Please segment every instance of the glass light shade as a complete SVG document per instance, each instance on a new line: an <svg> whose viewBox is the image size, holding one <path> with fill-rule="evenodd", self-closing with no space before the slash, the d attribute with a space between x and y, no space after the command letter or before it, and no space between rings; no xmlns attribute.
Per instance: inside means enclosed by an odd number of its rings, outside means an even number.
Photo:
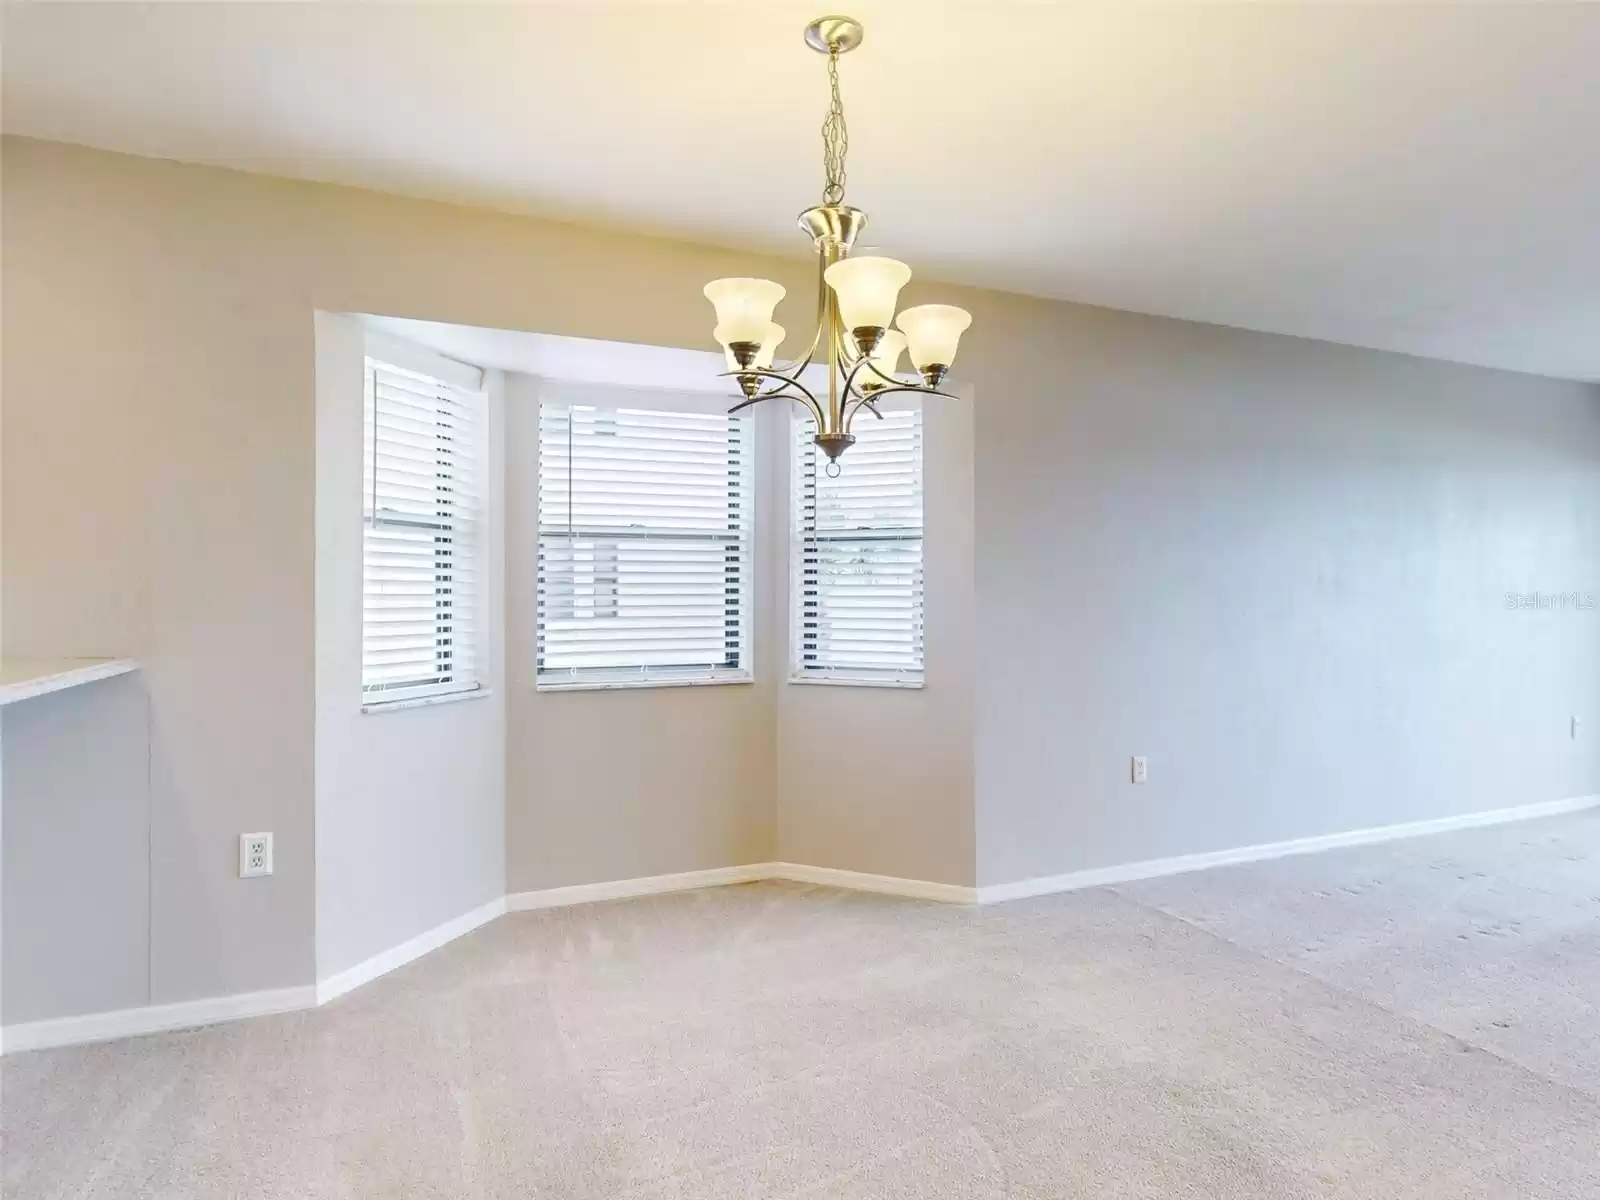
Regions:
<svg viewBox="0 0 1600 1200"><path fill-rule="evenodd" d="M775 323L769 323L765 337L761 340L760 347L751 366L760 369L770 369L775 357L776 350L786 337L786 332L782 326ZM725 337L725 328L718 325L713 336L724 346L726 363L730 371L738 371L740 368L728 344L735 339Z"/></svg>
<svg viewBox="0 0 1600 1200"><path fill-rule="evenodd" d="M931 365L950 366L954 361L960 336L971 325L971 315L963 309L947 305L925 305L907 309L899 314L896 323L906 336L912 362L920 370Z"/></svg>
<svg viewBox="0 0 1600 1200"><path fill-rule="evenodd" d="M716 336L725 346L732 342L763 342L772 323L773 311L785 294L785 288L779 284L765 279L733 277L713 281L705 286L704 293L715 307L717 318Z"/></svg>
<svg viewBox="0 0 1600 1200"><path fill-rule="evenodd" d="M761 347L758 353L755 365L763 369L768 369L772 366L778 346L783 342L786 332L782 326L774 322L769 324L766 336L762 340Z"/></svg>
<svg viewBox="0 0 1600 1200"><path fill-rule="evenodd" d="M899 291L911 277L911 269L899 261L884 257L865 256L844 259L826 268L825 279L837 296L842 323L848 331L864 327L888 327L892 322Z"/></svg>
<svg viewBox="0 0 1600 1200"><path fill-rule="evenodd" d="M873 373L872 368L883 375L893 377L898 369L899 359L906 349L907 339L901 331L891 329L887 331L881 340L877 349L871 356L871 367L858 377L866 384L888 386L885 380Z"/></svg>

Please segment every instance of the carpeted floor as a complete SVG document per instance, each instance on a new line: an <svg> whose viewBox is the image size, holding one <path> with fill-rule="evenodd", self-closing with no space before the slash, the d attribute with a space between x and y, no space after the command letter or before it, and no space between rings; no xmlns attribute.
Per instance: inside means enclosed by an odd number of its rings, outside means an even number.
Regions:
<svg viewBox="0 0 1600 1200"><path fill-rule="evenodd" d="M509 917L320 1011L120 1044L17 1056L3 1063L5 1197L323 1198L424 1197L976 1200L989 1197L1556 1200L1600 1197L1600 812L1576 816L969 910L776 883Z"/></svg>

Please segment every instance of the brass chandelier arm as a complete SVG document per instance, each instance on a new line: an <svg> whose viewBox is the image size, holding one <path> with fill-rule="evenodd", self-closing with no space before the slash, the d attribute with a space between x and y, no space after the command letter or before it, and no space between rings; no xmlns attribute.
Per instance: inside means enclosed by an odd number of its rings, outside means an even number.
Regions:
<svg viewBox="0 0 1600 1200"><path fill-rule="evenodd" d="M742 375L753 375L778 381L779 385L771 390L746 399L727 411L731 414L768 399L784 397L801 400L806 403L821 429L823 420L821 407L815 395L797 379L776 371L757 368L750 368L720 373L721 377L738 377ZM795 395L789 391L790 386L797 390L800 395Z"/></svg>
<svg viewBox="0 0 1600 1200"><path fill-rule="evenodd" d="M888 395L900 393L916 394L926 396L937 396L948 399L959 399L950 393L920 385L906 384L900 384L893 387L885 388L871 393L869 397L865 397L862 402L875 403Z"/></svg>
<svg viewBox="0 0 1600 1200"><path fill-rule="evenodd" d="M727 415L732 415L737 413L744 409L751 407L767 399L773 398L778 393L767 393L752 397L737 404L727 410Z"/></svg>
<svg viewBox="0 0 1600 1200"><path fill-rule="evenodd" d="M771 390L750 396L728 409L727 413L731 415L768 399L786 397L804 400L799 396L794 396L782 387L776 387Z"/></svg>
<svg viewBox="0 0 1600 1200"><path fill-rule="evenodd" d="M862 356L851 368L845 380L841 405L840 420L841 432L849 433L855 416L863 406L867 407L880 421L884 416L873 401L887 389L880 389L869 394L856 387L855 380L864 367L872 366L870 357Z"/></svg>
<svg viewBox="0 0 1600 1200"><path fill-rule="evenodd" d="M835 327L833 335L839 362L842 366L854 369L858 353L847 332L841 324ZM863 355L861 361L867 361Z"/></svg>
<svg viewBox="0 0 1600 1200"><path fill-rule="evenodd" d="M878 419L883 421L884 415L876 406L875 395L858 397L852 401L853 406L845 418L846 433L853 422L855 414L864 408L871 412Z"/></svg>
<svg viewBox="0 0 1600 1200"><path fill-rule="evenodd" d="M790 392L776 391L756 396L735 405L727 410L728 415L732 415L769 399L787 399L797 401L806 404L809 411L815 412L810 403L804 396Z"/></svg>
<svg viewBox="0 0 1600 1200"><path fill-rule="evenodd" d="M883 413L877 408L875 403L878 393L874 393L870 396L861 396L854 399L844 415L843 423L845 432L849 432L856 415L862 408L866 408L870 411L880 420L884 419Z"/></svg>
<svg viewBox="0 0 1600 1200"><path fill-rule="evenodd" d="M788 365L777 372L798 386L799 375L814 362L817 351L821 344L827 316L827 303L826 286L823 274L827 264L826 256L819 254L819 267L817 281L818 297L816 326L812 342L803 356L792 360Z"/></svg>
<svg viewBox="0 0 1600 1200"><path fill-rule="evenodd" d="M865 392L856 387L855 380L862 369L870 364L870 359L864 356L850 366L846 375L842 392L843 398L847 403L851 398L853 392L855 396L865 396Z"/></svg>
<svg viewBox="0 0 1600 1200"><path fill-rule="evenodd" d="M882 420L883 414L876 407L876 402L885 396L900 393L916 394L923 396L938 396L949 399L958 398L949 393L919 385L899 384L899 385L882 389L856 399L844 420L844 431L848 432L855 416L861 407L867 407Z"/></svg>
<svg viewBox="0 0 1600 1200"><path fill-rule="evenodd" d="M785 367L774 372L798 384L799 376L814 363L818 345L821 339L821 326L819 325L817 333L814 337L813 344L804 357L793 360Z"/></svg>
<svg viewBox="0 0 1600 1200"><path fill-rule="evenodd" d="M795 387L812 406L819 405L816 396L803 384L786 374L769 369L750 367L719 373L719 377L726 377L736 378L743 375L752 375L777 381L779 385L771 390L749 399L760 400L774 397L784 394L790 386Z"/></svg>

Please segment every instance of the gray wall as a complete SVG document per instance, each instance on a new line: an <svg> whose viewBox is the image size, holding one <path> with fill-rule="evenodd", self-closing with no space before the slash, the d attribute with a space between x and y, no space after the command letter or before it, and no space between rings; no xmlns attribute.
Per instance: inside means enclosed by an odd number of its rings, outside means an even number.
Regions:
<svg viewBox="0 0 1600 1200"><path fill-rule="evenodd" d="M486 436L481 481L485 538L478 548L480 650L477 664L482 693L466 700L364 713L361 708L363 397L367 333L354 317L318 312L316 316L317 387L315 824L317 977L319 982L505 895L505 697L502 678L503 606L501 538L503 523L503 381L499 371L484 372ZM401 362L449 378L450 364L419 348L400 345ZM377 351L396 361L387 344Z"/></svg>
<svg viewBox="0 0 1600 1200"><path fill-rule="evenodd" d="M149 708L142 679L133 673L8 705L0 710L0 784L5 802L0 818L3 851L3 993L0 1010L7 1024L143 1006L149 1002Z"/></svg>
<svg viewBox="0 0 1600 1200"><path fill-rule="evenodd" d="M1600 611L1507 612L1506 592L1600 591L1600 391L1592 387L1103 310L1018 311L1011 376L999 387L989 366L994 339L969 364L987 400L978 423L978 848L979 881L987 883L1600 793ZM1129 784L1129 756L1149 756L1149 784ZM1568 735L1573 713L1587 722L1578 741ZM1031 364L1021 348L1052 347Z"/></svg>
<svg viewBox="0 0 1600 1200"><path fill-rule="evenodd" d="M535 673L538 406L542 389L579 402L608 403L630 394L635 404L723 410L727 399L545 381L510 373L507 384L508 884L512 891L774 860L969 885L974 873L972 697L973 693L972 404L964 399L930 403L925 426L928 686L915 690L783 685L788 673L788 455L792 436L787 408L769 405L754 415L763 486L756 498L754 628L757 680L751 685L537 692Z"/></svg>
<svg viewBox="0 0 1600 1200"><path fill-rule="evenodd" d="M919 690L820 685L783 686L778 693L777 858L781 861L968 886L975 882L973 697L975 688L974 638L973 475L974 405L969 398L933 398L923 403L925 683ZM769 464L771 507L787 514L790 456L781 452ZM789 531L784 520L773 552L782 593L779 611L787 615ZM786 679L789 669L787 631L780 628L771 646L773 676Z"/></svg>
<svg viewBox="0 0 1600 1200"><path fill-rule="evenodd" d="M1508 588L1597 587L1595 389L958 288L911 287L908 304L943 296L974 311L959 371L976 389L976 825L875 790L859 792L838 829L847 843L900 812L920 821L918 861L958 864L974 841L978 882L1598 791L1595 614L1504 614ZM805 297L810 265L342 189L6 138L2 165L3 652L18 656L123 655L140 659L151 706L148 891L136 869L76 877L88 908L149 907L149 998L157 1003L312 982L315 977L315 311L365 312L657 345L706 348L710 317L698 289L716 275L767 274ZM616 870L687 870L760 840L743 807L674 831L659 855L620 841ZM269 881L236 879L237 835L274 830L278 871ZM536 847L513 888L589 881ZM49 911L11 885L18 853L7 830L4 916ZM143 795L109 783L82 812L139 804ZM1126 757L1150 754L1152 783L1124 792ZM572 775L537 804L583 806L582 780ZM1571 712L1591 718L1576 747L1565 736ZM71 771L74 743L38 772ZM618 839L654 833L623 822Z"/></svg>

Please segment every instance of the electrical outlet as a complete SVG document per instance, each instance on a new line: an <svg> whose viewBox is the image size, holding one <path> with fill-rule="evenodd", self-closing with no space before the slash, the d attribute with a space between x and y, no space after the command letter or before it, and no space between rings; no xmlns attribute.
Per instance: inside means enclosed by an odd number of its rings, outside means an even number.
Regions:
<svg viewBox="0 0 1600 1200"><path fill-rule="evenodd" d="M1148 768L1147 759L1142 756L1134 756L1131 761L1131 782L1135 784L1143 784L1147 782Z"/></svg>
<svg viewBox="0 0 1600 1200"><path fill-rule="evenodd" d="M1570 725L1570 736L1574 741L1579 737L1580 727L1580 720L1578 716L1572 715Z"/></svg>
<svg viewBox="0 0 1600 1200"><path fill-rule="evenodd" d="M273 835L269 833L241 834L239 844L239 876L245 878L271 875L273 871Z"/></svg>

